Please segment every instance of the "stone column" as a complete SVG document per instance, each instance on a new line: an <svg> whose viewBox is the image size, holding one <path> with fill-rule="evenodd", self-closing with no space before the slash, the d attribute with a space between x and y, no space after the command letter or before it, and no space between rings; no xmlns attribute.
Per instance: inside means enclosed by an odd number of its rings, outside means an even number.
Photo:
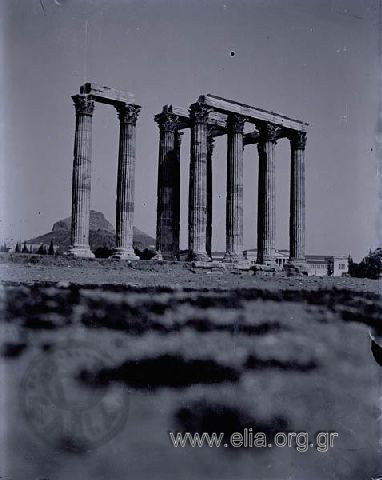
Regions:
<svg viewBox="0 0 382 480"><path fill-rule="evenodd" d="M213 137L209 133L208 137L207 152L207 214L206 237L206 251L208 256L211 257L212 249L212 205L213 191L212 168L212 158L214 147L215 142Z"/></svg>
<svg viewBox="0 0 382 480"><path fill-rule="evenodd" d="M207 157L208 117L209 109L205 106L197 103L192 105L190 109L191 125L191 151L190 172L189 195L189 226L188 247L189 251L188 256L189 260L196 260L205 261L209 259L206 250L207 200Z"/></svg>
<svg viewBox="0 0 382 480"><path fill-rule="evenodd" d="M270 124L263 124L259 126L259 141L258 145L259 159L258 209L257 240L257 263L262 264L275 264L275 246L276 230L275 207L275 166L274 149L276 142L276 127Z"/></svg>
<svg viewBox="0 0 382 480"><path fill-rule="evenodd" d="M94 101L90 96L84 95L76 95L72 97L76 111L76 125L74 147L73 172L72 177L72 213L71 236L71 246L69 250L69 254L79 257L84 257L93 258L94 256L89 247L89 223L90 207L91 185L91 163L92 141L92 117L94 109Z"/></svg>
<svg viewBox="0 0 382 480"><path fill-rule="evenodd" d="M133 249L133 230L134 208L135 186L136 139L136 123L141 106L130 104L115 104L120 122L120 130L118 164L117 187L116 212L116 246L112 258L124 260L136 260L140 257L136 256Z"/></svg>
<svg viewBox="0 0 382 480"><path fill-rule="evenodd" d="M159 159L158 164L157 209L157 230L156 247L157 253L156 258L173 259L177 258L179 254L179 224L180 218L179 195L180 189L179 185L180 179L180 135L177 131L179 124L178 116L169 112L163 112L155 116L155 120L158 124L160 129Z"/></svg>
<svg viewBox="0 0 382 480"><path fill-rule="evenodd" d="M173 226L174 238L174 252L176 252L176 259L179 259L180 249L180 184L180 176L181 154L181 144L184 133L178 130L177 130L175 134L175 143L176 161L175 165L174 186L174 203L173 201L174 209Z"/></svg>
<svg viewBox="0 0 382 480"><path fill-rule="evenodd" d="M291 154L291 176L290 199L290 223L289 227L290 241L290 263L305 263L305 158L306 133L296 131L290 136Z"/></svg>
<svg viewBox="0 0 382 480"><path fill-rule="evenodd" d="M230 114L227 120L227 127L228 131L227 138L227 186L226 209L226 251L224 261L237 261L243 258L242 254L243 250L243 130L245 121L244 118L236 114Z"/></svg>

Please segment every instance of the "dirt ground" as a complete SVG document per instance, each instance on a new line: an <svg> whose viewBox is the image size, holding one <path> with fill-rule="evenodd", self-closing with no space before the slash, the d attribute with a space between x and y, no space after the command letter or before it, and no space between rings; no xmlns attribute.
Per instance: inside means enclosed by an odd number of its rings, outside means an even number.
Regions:
<svg viewBox="0 0 382 480"><path fill-rule="evenodd" d="M158 479L233 479L276 480L369 479L382 471L381 453L378 445L380 434L381 354L371 343L370 334L378 335L382 309L379 281L343 278L258 277L249 272L202 270L180 263L156 263L141 261L128 265L115 261L4 255L0 257L2 343L1 348L1 400L7 419L0 428L7 441L0 472L4 479L95 480ZM169 437L169 432L224 432L222 447L173 447ZM266 447L237 448L224 447L233 432L243 432L245 428L264 433L267 439ZM306 452L298 451L296 445L280 447L273 441L277 432L306 432L310 436ZM324 452L317 449L317 432L338 433L333 445Z"/></svg>

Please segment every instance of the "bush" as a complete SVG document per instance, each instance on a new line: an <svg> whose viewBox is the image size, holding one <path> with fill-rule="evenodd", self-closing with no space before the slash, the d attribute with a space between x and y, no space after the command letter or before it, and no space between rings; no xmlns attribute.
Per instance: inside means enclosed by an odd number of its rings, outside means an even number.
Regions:
<svg viewBox="0 0 382 480"><path fill-rule="evenodd" d="M156 252L148 248L146 248L142 251L137 250L139 249L135 249L135 253L139 256L141 260L150 260L155 256Z"/></svg>
<svg viewBox="0 0 382 480"><path fill-rule="evenodd" d="M377 279L381 277L382 273L382 250L378 248L375 252L371 252L366 256L363 259L359 264L353 262L350 256L349 258L349 274L353 277L364 278Z"/></svg>
<svg viewBox="0 0 382 480"><path fill-rule="evenodd" d="M47 251L45 245L41 244L37 252L37 254L42 255L46 255L47 253Z"/></svg>
<svg viewBox="0 0 382 480"><path fill-rule="evenodd" d="M34 264L36 264L40 262L39 256L38 258L36 255L34 255L29 259L29 263Z"/></svg>
<svg viewBox="0 0 382 480"><path fill-rule="evenodd" d="M10 248L8 247L7 247L6 243L2 243L4 244L0 247L0 251L1 253L5 253L9 252Z"/></svg>
<svg viewBox="0 0 382 480"><path fill-rule="evenodd" d="M54 248L53 241L51 240L48 251L48 255L54 255L55 251L54 253Z"/></svg>
<svg viewBox="0 0 382 480"><path fill-rule="evenodd" d="M110 248L105 246L101 247L100 247L95 250L95 257L98 258L107 258L111 256L113 252L114 251Z"/></svg>

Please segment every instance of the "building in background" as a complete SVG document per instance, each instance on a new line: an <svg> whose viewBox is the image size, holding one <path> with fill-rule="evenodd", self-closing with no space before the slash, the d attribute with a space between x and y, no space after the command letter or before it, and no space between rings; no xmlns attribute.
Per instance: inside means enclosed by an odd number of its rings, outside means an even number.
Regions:
<svg viewBox="0 0 382 480"><path fill-rule="evenodd" d="M309 276L341 276L348 273L348 257L345 255L334 256L326 255L306 255L306 259L308 266ZM276 263L281 269L288 262L289 256L289 250L276 250ZM256 264L257 254L257 249L251 249L243 252L245 258L252 264Z"/></svg>
<svg viewBox="0 0 382 480"><path fill-rule="evenodd" d="M289 259L289 250L276 250L275 257L276 264L282 269ZM248 260L251 264L255 264L257 259L257 249L250 249L243 252L244 258Z"/></svg>

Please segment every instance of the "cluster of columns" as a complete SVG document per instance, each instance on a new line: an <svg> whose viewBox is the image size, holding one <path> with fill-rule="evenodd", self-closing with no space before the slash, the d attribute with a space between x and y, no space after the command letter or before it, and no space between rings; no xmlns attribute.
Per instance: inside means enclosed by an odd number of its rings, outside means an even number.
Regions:
<svg viewBox="0 0 382 480"><path fill-rule="evenodd" d="M278 138L286 136L290 141L291 153L290 226L290 263L301 264L305 263L305 175L304 156L306 133L302 131L284 129L269 122L260 121L256 123L259 160L257 240L257 264L271 264L275 263L276 245L275 146ZM188 232L188 255L190 260L208 260L211 256L212 219L212 156L214 141L209 129L209 116L211 109L205 105L197 103L190 106L191 150L189 184ZM164 111L155 117L160 128L158 187L157 236L157 251L164 258L176 258L179 254L179 201L180 143L176 140L182 127L178 115ZM226 238L226 251L224 260L230 262L240 261L243 257L243 160L245 116L235 113L228 113L226 122L227 150Z"/></svg>
<svg viewBox="0 0 382 480"><path fill-rule="evenodd" d="M72 186L72 218L70 254L80 257L94 257L89 245L89 226L91 187L92 126L92 120L95 104L95 98L91 95L76 95L72 97L76 112L76 122L74 150ZM111 104L117 109L120 127L116 203L116 246L113 257L120 259L137 259L133 249L133 230L135 175L136 131L136 123L140 109L138 105L116 101Z"/></svg>

